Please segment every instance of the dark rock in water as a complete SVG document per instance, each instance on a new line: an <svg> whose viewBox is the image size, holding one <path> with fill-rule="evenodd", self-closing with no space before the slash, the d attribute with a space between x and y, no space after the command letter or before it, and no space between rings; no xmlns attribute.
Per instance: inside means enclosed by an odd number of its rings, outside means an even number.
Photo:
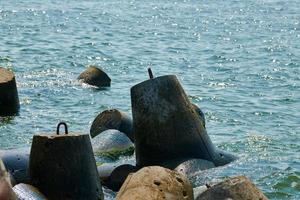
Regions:
<svg viewBox="0 0 300 200"><path fill-rule="evenodd" d="M0 116L9 116L18 113L20 106L19 101L18 94L15 77L13 73L13 72L7 70L7 69L0 67Z"/></svg>
<svg viewBox="0 0 300 200"><path fill-rule="evenodd" d="M125 165L118 166L112 171L110 175L107 179L108 180L104 181L103 185L114 191L119 191L119 190L123 184L129 174L137 171L137 168L134 166L127 164L123 164Z"/></svg>
<svg viewBox="0 0 300 200"><path fill-rule="evenodd" d="M175 75L169 75L150 79L136 85L131 88L131 96L133 120L133 127L137 165L139 167L155 165L160 165L169 161L194 159L202 159L212 162L216 166L224 165L232 161L231 159L226 160L224 156L220 154L211 141L205 129L204 124L194 106L193 107ZM173 166L164 166L172 169Z"/></svg>
<svg viewBox="0 0 300 200"><path fill-rule="evenodd" d="M156 166L149 167L145 167L133 174L129 174L126 180L117 195L116 200L141 200L139 199L148 200L154 200L152 199L161 200L193 200L193 190L191 185L186 177L180 173L162 167Z"/></svg>
<svg viewBox="0 0 300 200"><path fill-rule="evenodd" d="M29 161L30 149L28 148L20 148L22 149L6 150L0 150L0 157L2 160L6 168L10 175L12 185L14 185L20 183L29 183L28 167Z"/></svg>
<svg viewBox="0 0 300 200"><path fill-rule="evenodd" d="M45 200L47 199L38 189L31 185L21 183L21 184L16 185L13 187L13 191L14 191L18 199L19 200Z"/></svg>
<svg viewBox="0 0 300 200"><path fill-rule="evenodd" d="M0 158L0 200L15 200L16 198L14 193L11 187L10 181L8 175L8 174L3 163L2 162Z"/></svg>
<svg viewBox="0 0 300 200"><path fill-rule="evenodd" d="M92 141L93 150L95 155L98 156L102 156L113 159L117 159L119 156L124 155L132 155L134 152L134 146L133 144L127 136L123 133L117 130L106 130L99 135L93 138Z"/></svg>
<svg viewBox="0 0 300 200"><path fill-rule="evenodd" d="M226 200L230 199L237 200L248 200L246 199L253 200L267 200L267 198L249 179L243 176L238 176L236 177L230 178L222 182L212 186L208 188L205 192L201 193L197 198L196 196L196 200Z"/></svg>
<svg viewBox="0 0 300 200"><path fill-rule="evenodd" d="M132 130L132 119L124 113L116 109L109 109L111 110L106 110L99 114L94 120L91 127L90 132L92 138L96 136L106 130L111 129L119 130L119 131L124 133L129 137L132 142L134 141Z"/></svg>
<svg viewBox="0 0 300 200"><path fill-rule="evenodd" d="M89 66L86 70L79 75L78 79L83 81L83 82L88 84L91 85L99 87L109 87L111 84L111 80L110 78L105 72L98 68L94 66Z"/></svg>
<svg viewBox="0 0 300 200"><path fill-rule="evenodd" d="M29 162L29 167L30 183L37 188L50 199L62 200L67 199L75 199L79 200L83 199L96 200L103 199L103 194L100 179L98 175L96 164L91 144L89 135L67 133L66 129L66 135L55 135L51 134L43 135L35 135L33 138ZM61 123L58 125L64 125L67 130L65 123Z"/></svg>

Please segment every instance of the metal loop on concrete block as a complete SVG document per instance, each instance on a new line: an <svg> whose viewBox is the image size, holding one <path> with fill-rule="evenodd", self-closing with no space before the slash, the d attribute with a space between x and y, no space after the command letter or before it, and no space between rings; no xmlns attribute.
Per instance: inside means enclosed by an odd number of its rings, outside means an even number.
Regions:
<svg viewBox="0 0 300 200"><path fill-rule="evenodd" d="M150 79L153 79L154 78L151 68L148 68L148 72Z"/></svg>
<svg viewBox="0 0 300 200"><path fill-rule="evenodd" d="M57 125L57 129L56 134L59 135L59 130L61 125L64 125L65 129L65 133L67 136L68 132L68 128L66 123L65 122L61 122Z"/></svg>

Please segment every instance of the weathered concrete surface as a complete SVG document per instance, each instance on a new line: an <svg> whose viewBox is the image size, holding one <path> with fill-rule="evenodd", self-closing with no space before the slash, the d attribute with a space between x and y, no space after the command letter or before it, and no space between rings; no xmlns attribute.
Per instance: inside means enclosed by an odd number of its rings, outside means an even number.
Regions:
<svg viewBox="0 0 300 200"><path fill-rule="evenodd" d="M82 81L87 84L99 87L109 87L111 83L111 80L109 76L102 70L94 66L89 66L86 70L79 75L78 79Z"/></svg>
<svg viewBox="0 0 300 200"><path fill-rule="evenodd" d="M127 136L123 133L117 130L106 130L99 135L93 138L92 141L93 150L95 155L98 156L106 157L112 159L116 159L120 157L122 155L132 155L134 152L134 146L133 144Z"/></svg>
<svg viewBox="0 0 300 200"><path fill-rule="evenodd" d="M131 96L133 120L133 128L135 143L137 166L139 167L155 165L160 165L169 161L180 160L186 160L196 158L213 162L215 166L225 165L235 159L228 159L219 153L211 141L207 133L202 120L199 116L199 113L195 111L195 107L191 104L188 98L175 75L168 75L155 78L145 81L136 85L131 88ZM165 167L172 168L173 166L167 166Z"/></svg>
<svg viewBox="0 0 300 200"><path fill-rule="evenodd" d="M37 188L50 199L54 199L58 200L63 199L96 199L103 199L103 194L100 181L97 170L89 135L76 134L60 135L51 135L35 135L33 138L29 163L29 172L31 184Z"/></svg>
<svg viewBox="0 0 300 200"><path fill-rule="evenodd" d="M190 174L194 174L195 172L199 172L199 171L208 169L216 167L215 166L213 162L201 159L192 159L184 162L177 166L174 170L184 174L187 176Z"/></svg>
<svg viewBox="0 0 300 200"><path fill-rule="evenodd" d="M203 126L205 129L206 127L205 122L206 124L205 120L205 116L203 112L196 104L192 104L192 106L200 118Z"/></svg>
<svg viewBox="0 0 300 200"><path fill-rule="evenodd" d="M116 200L141 200L139 199L148 200L154 200L152 199L161 200L193 200L193 190L187 178L181 174L177 172L164 168L157 166L152 166L150 167L145 167L135 173L129 175L117 195Z"/></svg>
<svg viewBox="0 0 300 200"><path fill-rule="evenodd" d="M92 138L96 136L106 130L111 129L119 130L121 132L125 133L130 139L133 143L134 139L132 130L132 126L133 126L131 117L130 117L124 113L116 109L109 109L111 110L106 110L100 113L94 120L91 126L90 130L90 134Z"/></svg>
<svg viewBox="0 0 300 200"><path fill-rule="evenodd" d="M0 160L0 200L15 200L16 198L16 197L11 187L11 186L7 171L6 170L4 164L3 165L1 158Z"/></svg>
<svg viewBox="0 0 300 200"><path fill-rule="evenodd" d="M14 74L10 71L4 68L0 67L0 116L9 116L18 113L20 107L16 82Z"/></svg>
<svg viewBox="0 0 300 200"><path fill-rule="evenodd" d="M47 199L38 189L31 185L21 183L21 184L16 185L13 187L13 191L14 191L18 199L19 200L45 200Z"/></svg>
<svg viewBox="0 0 300 200"><path fill-rule="evenodd" d="M202 193L197 197L196 196L196 200L230 200L228 199L237 200L267 200L267 198L246 176L239 176L231 178L230 178L213 186L212 186Z"/></svg>
<svg viewBox="0 0 300 200"><path fill-rule="evenodd" d="M119 191L119 190L123 184L130 173L133 173L137 171L137 169L136 167L129 164L125 164L123 165L117 166L111 173L108 177L106 181L104 181L103 185L114 191Z"/></svg>
<svg viewBox="0 0 300 200"><path fill-rule="evenodd" d="M2 160L10 176L10 180L13 186L19 183L29 183L28 167L29 161L30 148L19 148L21 149L5 150L0 150L0 157Z"/></svg>

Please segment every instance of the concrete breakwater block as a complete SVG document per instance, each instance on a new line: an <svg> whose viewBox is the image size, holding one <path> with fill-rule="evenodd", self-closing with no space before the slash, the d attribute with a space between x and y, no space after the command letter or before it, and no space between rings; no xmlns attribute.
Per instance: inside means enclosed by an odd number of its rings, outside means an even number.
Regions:
<svg viewBox="0 0 300 200"><path fill-rule="evenodd" d="M9 116L18 113L20 107L18 93L14 73L2 67L0 67L0 116Z"/></svg>
<svg viewBox="0 0 300 200"><path fill-rule="evenodd" d="M119 191L119 190L129 174L137 171L137 169L136 167L129 164L124 164L119 166L115 165L110 165L104 164L98 167L98 171L101 181L102 185L114 191Z"/></svg>
<svg viewBox="0 0 300 200"><path fill-rule="evenodd" d="M199 195L196 199L197 200L229 200L227 199L240 200L252 199L263 200L267 200L267 198L246 176L239 176L231 178L210 187L204 192Z"/></svg>
<svg viewBox="0 0 300 200"><path fill-rule="evenodd" d="M9 172L10 178L12 185L15 185L19 183L29 183L28 166L29 161L30 149L28 148L19 148L21 149L5 150L0 150L0 157L2 160L8 172Z"/></svg>
<svg viewBox="0 0 300 200"><path fill-rule="evenodd" d="M12 189L8 175L8 174L3 163L2 162L1 158L0 161L0 199L3 200L16 200L16 197Z"/></svg>
<svg viewBox="0 0 300 200"><path fill-rule="evenodd" d="M47 199L38 189L31 185L21 183L21 184L16 185L13 187L13 191L14 191L16 195L18 200L45 200Z"/></svg>
<svg viewBox="0 0 300 200"><path fill-rule="evenodd" d="M98 156L106 157L112 159L116 159L120 157L122 155L132 155L134 152L134 146L133 144L127 136L123 133L117 130L106 130L92 139L92 143L93 149L95 155Z"/></svg>
<svg viewBox="0 0 300 200"><path fill-rule="evenodd" d="M197 105L193 104L191 104L192 107L198 115L201 121L204 128L206 127L205 122L206 124L205 120L205 116L203 112Z"/></svg>
<svg viewBox="0 0 300 200"><path fill-rule="evenodd" d="M179 173L162 167L156 166L152 166L150 167L145 167L133 174L129 174L126 180L117 195L116 200L141 200L139 199L148 200L154 200L152 199L161 200L193 200L193 191L192 187L187 178L183 175Z"/></svg>
<svg viewBox="0 0 300 200"><path fill-rule="evenodd" d="M124 133L129 137L132 142L134 141L132 130L132 121L131 117L130 117L124 113L116 109L109 109L111 110L106 110L100 113L94 120L91 126L90 130L90 134L92 138L96 136L106 130L111 129L119 130L119 131Z"/></svg>
<svg viewBox="0 0 300 200"><path fill-rule="evenodd" d="M111 84L111 80L109 76L102 70L94 66L89 66L86 70L79 75L78 79L87 84L98 87L109 87Z"/></svg>
<svg viewBox="0 0 300 200"><path fill-rule="evenodd" d="M174 170L179 172L185 174L186 176L194 174L196 172L197 172L208 169L215 167L214 163L213 162L201 159L191 159L184 162L183 162L174 169Z"/></svg>
<svg viewBox="0 0 300 200"><path fill-rule="evenodd" d="M214 146L207 133L204 124L194 106L190 102L179 82L176 76L172 75L168 75L150 79L136 85L131 88L131 97L133 121L133 128L137 165L139 167L155 165L160 165L169 161L194 159L192 158L207 160L213 162L215 166L219 166L224 165L234 160L234 159L223 157ZM172 169L174 166L164 166Z"/></svg>
<svg viewBox="0 0 300 200"><path fill-rule="evenodd" d="M46 134L34 135L31 150L29 162L29 169L30 183L37 188L50 199L60 200L61 199L79 199L77 200L87 199L94 200L103 199L103 194L99 176L98 174L89 134L68 134L66 123L60 123L57 128L57 134ZM65 134L61 135L59 133L60 124L65 126Z"/></svg>

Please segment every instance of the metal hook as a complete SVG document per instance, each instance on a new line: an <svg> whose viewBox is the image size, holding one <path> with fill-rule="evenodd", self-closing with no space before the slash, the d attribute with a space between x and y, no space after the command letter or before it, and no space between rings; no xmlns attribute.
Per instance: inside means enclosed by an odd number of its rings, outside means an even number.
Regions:
<svg viewBox="0 0 300 200"><path fill-rule="evenodd" d="M148 72L150 79L153 79L154 78L153 75L151 68L148 68Z"/></svg>
<svg viewBox="0 0 300 200"><path fill-rule="evenodd" d="M66 123L64 122L60 122L57 126L56 134L59 135L59 130L61 125L64 125L65 129L65 133L67 136L68 132L68 128Z"/></svg>

